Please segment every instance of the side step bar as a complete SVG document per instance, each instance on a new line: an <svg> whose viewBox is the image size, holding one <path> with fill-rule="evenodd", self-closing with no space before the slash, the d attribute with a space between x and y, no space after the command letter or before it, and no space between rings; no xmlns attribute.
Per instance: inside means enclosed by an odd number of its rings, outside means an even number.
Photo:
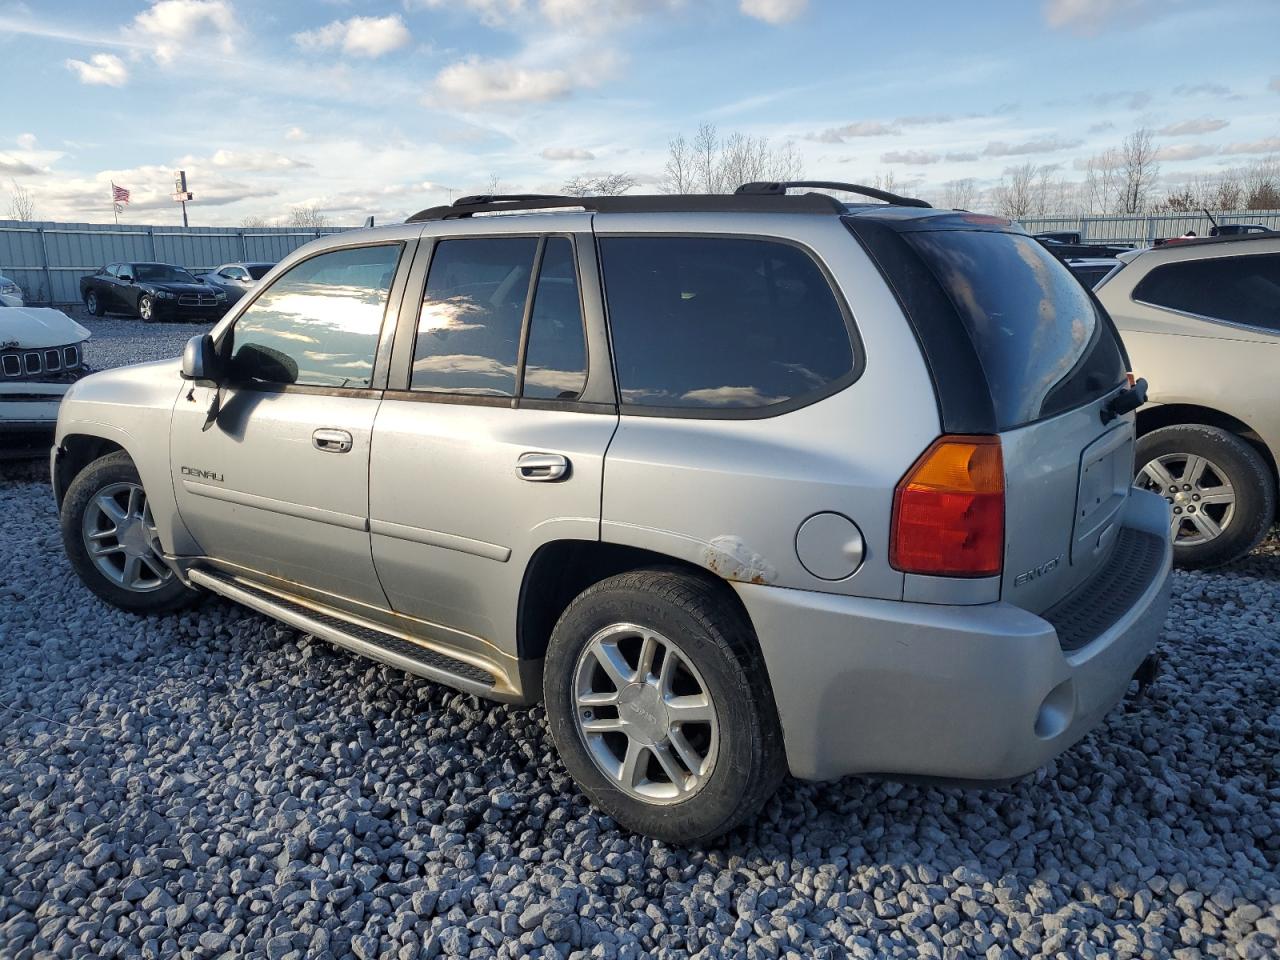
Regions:
<svg viewBox="0 0 1280 960"><path fill-rule="evenodd" d="M484 668L384 630L366 622L347 618L324 608L315 608L270 592L219 571L197 567L187 571L191 582L252 609L346 649L413 674L438 681L467 692L490 698L509 699L512 692L506 683Z"/></svg>

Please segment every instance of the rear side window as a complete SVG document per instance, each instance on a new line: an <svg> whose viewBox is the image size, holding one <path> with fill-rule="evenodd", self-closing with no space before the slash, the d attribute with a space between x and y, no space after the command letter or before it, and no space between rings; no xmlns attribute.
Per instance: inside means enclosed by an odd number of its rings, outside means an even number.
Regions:
<svg viewBox="0 0 1280 960"><path fill-rule="evenodd" d="M1155 268L1137 284L1132 295L1134 300L1215 319L1280 331L1280 254L1260 254L1245 256L1215 258L1166 264Z"/></svg>
<svg viewBox="0 0 1280 960"><path fill-rule="evenodd" d="M938 230L909 232L904 234L945 289L972 341L987 380L999 429L1007 429L1046 418L1100 398L1125 380L1125 365L1117 336L1080 283L1057 258L1029 236L992 231Z"/></svg>
<svg viewBox="0 0 1280 960"><path fill-rule="evenodd" d="M600 244L607 305L619 389L625 405L698 411L770 407L828 393L850 378L856 365L848 324L827 278L812 257L798 247L779 242L747 238L646 236L602 238Z"/></svg>
<svg viewBox="0 0 1280 960"><path fill-rule="evenodd" d="M520 383L522 330L527 312L530 318L521 395L528 398L569 400L578 398L586 381L585 335L572 242L566 237L546 237L540 261L538 237L489 237L438 241L431 260L417 333L411 383L412 390L480 396L515 397ZM538 273L530 306L530 279L536 269Z"/></svg>

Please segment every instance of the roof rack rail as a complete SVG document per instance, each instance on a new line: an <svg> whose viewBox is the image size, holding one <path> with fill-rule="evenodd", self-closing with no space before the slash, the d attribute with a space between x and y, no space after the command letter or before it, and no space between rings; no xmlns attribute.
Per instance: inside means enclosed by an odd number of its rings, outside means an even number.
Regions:
<svg viewBox="0 0 1280 960"><path fill-rule="evenodd" d="M875 188L857 184L827 181L784 181L782 182L751 182L742 185L734 192L739 195L785 195L788 188L803 188L837 190L877 199L893 205L926 208L931 208L931 204L920 199L906 197Z"/></svg>
<svg viewBox="0 0 1280 960"><path fill-rule="evenodd" d="M545 210L561 208L576 209L602 213L759 212L826 214L844 214L847 208L830 195L814 193L788 196L784 191L761 192L755 193L739 191L734 194L632 195L578 197L543 194L480 195L462 197L450 204L427 208L410 216L406 222L414 223L464 218L483 213Z"/></svg>

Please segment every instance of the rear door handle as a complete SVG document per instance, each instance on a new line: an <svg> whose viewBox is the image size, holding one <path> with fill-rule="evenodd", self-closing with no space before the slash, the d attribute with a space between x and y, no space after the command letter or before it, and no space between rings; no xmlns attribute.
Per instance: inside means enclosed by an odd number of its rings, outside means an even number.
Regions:
<svg viewBox="0 0 1280 960"><path fill-rule="evenodd" d="M564 456L557 454L527 452L519 456L517 463L517 474L522 479L534 482L554 482L566 479L570 471L570 461Z"/></svg>
<svg viewBox="0 0 1280 960"><path fill-rule="evenodd" d="M329 428L322 428L314 431L312 435L313 446L322 452L339 453L349 452L353 446L353 439L351 434L344 430Z"/></svg>

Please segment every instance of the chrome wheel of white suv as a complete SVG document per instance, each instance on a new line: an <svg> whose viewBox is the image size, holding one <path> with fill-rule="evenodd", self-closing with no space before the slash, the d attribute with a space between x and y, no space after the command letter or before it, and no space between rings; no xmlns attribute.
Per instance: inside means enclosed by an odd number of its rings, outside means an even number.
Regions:
<svg viewBox="0 0 1280 960"><path fill-rule="evenodd" d="M666 803L689 798L702 787L715 765L719 735L716 712L705 681L676 643L659 633L627 622L610 625L594 635L581 653L575 673L576 725L598 768L626 794L651 803Z"/></svg>

